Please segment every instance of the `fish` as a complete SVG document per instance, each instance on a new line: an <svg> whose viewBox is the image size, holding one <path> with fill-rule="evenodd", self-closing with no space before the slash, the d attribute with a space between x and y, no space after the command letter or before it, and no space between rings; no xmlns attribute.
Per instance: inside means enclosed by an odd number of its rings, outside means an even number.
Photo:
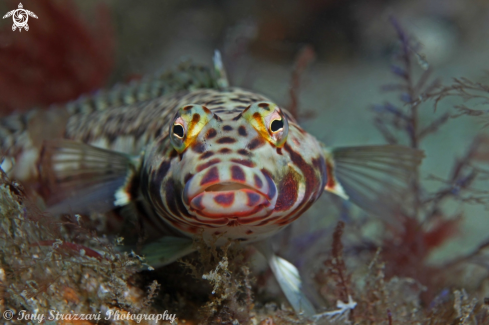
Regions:
<svg viewBox="0 0 489 325"><path fill-rule="evenodd" d="M176 71L158 75L79 99L64 106L6 117L0 120L0 148L2 155L15 161L11 173L17 179L38 179L49 211L54 214L104 212L123 207L132 207L129 211L143 220L150 239L140 250L148 263L156 267L168 264L194 251L193 238L218 239L217 244L221 245L231 239L254 245L266 258L284 294L295 311L307 317L317 317L315 307L303 292L299 271L294 265L274 253L270 238L302 216L325 191L349 200L378 217L389 219L398 207L391 198L401 197L404 190L410 186L410 178L425 155L421 150L395 145L336 147L327 146L305 131L288 111L269 98L254 91L230 86L218 51L212 68L189 64L179 66Z"/></svg>

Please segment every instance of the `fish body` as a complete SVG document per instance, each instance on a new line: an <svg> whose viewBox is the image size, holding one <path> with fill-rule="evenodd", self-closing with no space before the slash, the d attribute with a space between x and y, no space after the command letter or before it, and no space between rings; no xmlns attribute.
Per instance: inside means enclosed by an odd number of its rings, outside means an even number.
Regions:
<svg viewBox="0 0 489 325"><path fill-rule="evenodd" d="M137 173L140 187L132 198L144 200L152 226L163 228L170 226L186 236L202 235L206 238L222 235L226 238L253 241L263 239L279 231L300 216L323 192L327 177L322 147L314 137L302 130L290 115L264 96L238 88L230 88L225 90L201 89L175 94L114 109L93 111L87 114L76 114L68 118L64 135L66 139L133 156L141 155L142 162ZM271 120L263 117L275 114L274 118L286 119L288 131L282 144L272 139ZM186 132L185 147L179 150L172 142L172 127L176 119L181 120ZM66 164L58 163L53 165L65 168ZM188 124L180 116L188 116Z"/></svg>
<svg viewBox="0 0 489 325"><path fill-rule="evenodd" d="M399 146L380 146L341 148L328 148L300 127L290 114L270 99L255 92L228 86L220 73L216 75L209 69L191 69L187 67L179 70L179 74L169 75L100 93L48 111L37 111L24 115L8 117L0 121L0 147L4 155L15 158L17 162L13 173L18 178L38 178L52 213L107 211L120 206L134 206L133 212L146 221L146 227L156 234L156 241L142 250L154 264L166 264L192 251L191 244L181 238L219 238L218 245L230 239L248 242L258 242L285 294L295 310L313 314L315 309L302 293L298 272L292 264L274 255L269 246L262 242L298 218L327 190L352 201L382 217L389 217L391 210L388 202L379 204L382 194L393 194L409 183L409 176L423 156L420 151Z"/></svg>

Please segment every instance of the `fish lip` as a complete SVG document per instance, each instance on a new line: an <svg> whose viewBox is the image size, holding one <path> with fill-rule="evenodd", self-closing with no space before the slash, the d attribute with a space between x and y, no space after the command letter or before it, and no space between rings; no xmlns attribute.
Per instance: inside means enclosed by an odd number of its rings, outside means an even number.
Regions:
<svg viewBox="0 0 489 325"><path fill-rule="evenodd" d="M248 187L244 187L244 188L232 190L214 191L203 191L194 196L190 201L189 204L190 211L196 214L207 217L214 218L232 217L239 218L247 217L258 213L263 210L268 210L273 209L274 205L268 198L268 197L260 192ZM220 203L217 207L215 203L218 197L229 197L233 198L228 203ZM235 202L238 202L236 207Z"/></svg>
<svg viewBox="0 0 489 325"><path fill-rule="evenodd" d="M237 188L240 190L251 190L268 200L273 206L278 196L277 186L270 174L259 169L233 164L225 163L221 163L220 166L211 166L193 175L185 181L182 196L182 202L188 206L196 196L200 195L212 186L221 186L223 190L235 190L237 184L242 186ZM232 171L241 170L241 177L237 177L233 175ZM226 188L225 185L230 185L232 188Z"/></svg>
<svg viewBox="0 0 489 325"><path fill-rule="evenodd" d="M244 190L251 190L256 193L265 198L269 203L273 198L268 197L268 195L262 191L248 184L243 184L242 182L232 181L232 180L206 186L202 186L192 197L188 197L188 186L190 186L191 180L189 180L185 185L185 189L183 195L184 202L189 205L191 204L192 200L201 194L205 192L209 188L217 185L234 184L242 185L244 187L241 189L234 190L214 191L217 192L223 192L221 193L230 192L238 192Z"/></svg>

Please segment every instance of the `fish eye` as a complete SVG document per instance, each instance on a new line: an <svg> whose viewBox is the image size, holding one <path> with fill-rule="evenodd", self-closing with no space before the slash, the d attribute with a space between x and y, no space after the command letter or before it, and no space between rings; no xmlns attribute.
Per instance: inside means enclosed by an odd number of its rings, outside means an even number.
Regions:
<svg viewBox="0 0 489 325"><path fill-rule="evenodd" d="M184 137L184 129L182 125L180 124L175 123L173 126L173 135L181 139Z"/></svg>
<svg viewBox="0 0 489 325"><path fill-rule="evenodd" d="M269 102L258 102L251 105L243 111L242 115L255 129L261 136L273 145L279 148L283 147L287 140L288 132L288 123L287 118L283 111L276 104Z"/></svg>
<svg viewBox="0 0 489 325"><path fill-rule="evenodd" d="M273 120L270 126L270 129L272 133L275 133L281 131L279 130L283 130L284 125L283 118L281 119L277 119Z"/></svg>
<svg viewBox="0 0 489 325"><path fill-rule="evenodd" d="M172 122L169 126L169 135L171 144L178 153L184 152L187 148L197 137L206 124L214 117L210 110L201 105L186 105L178 110Z"/></svg>

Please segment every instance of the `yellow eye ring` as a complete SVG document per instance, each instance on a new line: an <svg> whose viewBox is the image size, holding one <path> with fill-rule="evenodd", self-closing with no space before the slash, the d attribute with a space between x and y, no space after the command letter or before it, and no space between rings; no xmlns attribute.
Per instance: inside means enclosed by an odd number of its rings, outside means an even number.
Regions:
<svg viewBox="0 0 489 325"><path fill-rule="evenodd" d="M268 102L259 102L251 105L242 113L244 118L250 122L250 123L261 136L273 145L279 148L283 147L287 140L288 132L288 123L286 115L282 111L276 104Z"/></svg>
<svg viewBox="0 0 489 325"><path fill-rule="evenodd" d="M170 141L175 150L179 153L184 152L187 148L198 136L200 132L213 116L210 110L201 105L186 105L178 110L171 124L169 126L169 131Z"/></svg>

